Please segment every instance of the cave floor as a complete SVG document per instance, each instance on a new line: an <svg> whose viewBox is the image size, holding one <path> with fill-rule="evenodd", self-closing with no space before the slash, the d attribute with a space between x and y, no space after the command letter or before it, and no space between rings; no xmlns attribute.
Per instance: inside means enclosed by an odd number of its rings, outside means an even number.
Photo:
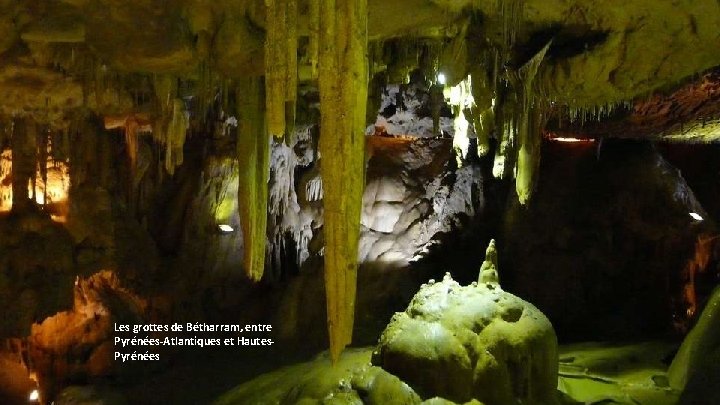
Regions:
<svg viewBox="0 0 720 405"><path fill-rule="evenodd" d="M232 387L289 364L295 364L310 360L313 356L305 350L290 350L287 346L275 345L269 348L247 347L242 350L207 350L194 348L179 354L170 361L169 367L163 371L144 378L142 380L122 385L119 390L130 404L209 404Z"/></svg>
<svg viewBox="0 0 720 405"><path fill-rule="evenodd" d="M261 392L270 397L277 397L319 375L323 378L342 378L338 373L323 372L331 366L325 352L313 360L302 363L297 363L307 360L307 355L297 356L295 360L278 351L259 351L229 357L219 354L179 366L129 389L124 393L134 403L154 403L161 398L176 403L211 403L222 395L225 403L236 403L231 398L242 398L249 392ZM601 404L664 405L676 404L680 394L668 388L666 373L668 362L677 347L676 343L648 342L628 344L615 344L598 342L566 345L560 346L560 363L558 388L565 404ZM348 370L356 366L368 364L373 348L359 348L347 351L340 360L341 369ZM228 390L227 385L233 381L242 384ZM294 365L282 368L282 363ZM261 372L269 373L258 377Z"/></svg>
<svg viewBox="0 0 720 405"><path fill-rule="evenodd" d="M679 393L668 387L667 370L671 357L678 345L672 343L658 342L645 342L632 344L585 343L560 346L560 360L558 389L575 401L585 404L599 404L668 405L677 404Z"/></svg>

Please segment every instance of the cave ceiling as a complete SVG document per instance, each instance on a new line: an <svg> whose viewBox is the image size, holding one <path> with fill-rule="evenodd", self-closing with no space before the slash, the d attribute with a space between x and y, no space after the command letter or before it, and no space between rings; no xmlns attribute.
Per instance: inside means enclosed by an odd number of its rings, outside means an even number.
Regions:
<svg viewBox="0 0 720 405"><path fill-rule="evenodd" d="M89 109L100 115L134 113L142 109L142 92L153 92L152 86L143 85L144 78L167 74L201 87L210 71L219 82L264 75L265 9L263 1L153 0L98 0L26 1L0 0L0 114L11 116L29 114L55 125L64 125L67 115L79 109ZM551 45L535 81L542 84L543 97L556 105L585 109L600 108L609 110L642 97L644 102L654 92L676 89L691 80L704 80L694 75L720 65L720 3L713 0L656 1L638 0L614 1L580 0L477 1L449 0L368 0L368 37L371 44L394 40L408 42L432 39L451 45L453 38L465 32L469 51L467 66L480 63L485 53L472 51L479 48L510 48L511 57L506 63L522 65L551 40ZM313 84L303 65L307 63L307 47L303 39L309 31L308 1L298 2L298 69L300 83ZM699 120L712 121L716 112ZM653 131L641 130L636 133L643 135Z"/></svg>

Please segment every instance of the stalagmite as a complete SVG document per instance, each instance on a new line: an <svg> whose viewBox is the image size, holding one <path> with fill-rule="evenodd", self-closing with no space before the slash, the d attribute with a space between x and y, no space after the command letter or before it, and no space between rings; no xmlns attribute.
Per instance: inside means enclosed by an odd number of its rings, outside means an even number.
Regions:
<svg viewBox="0 0 720 405"><path fill-rule="evenodd" d="M324 201L325 267L325 283L331 358L337 360L344 347L351 342L354 316L357 270L357 254L364 183L365 112L367 100L368 65L367 58L367 0L321 0L319 74L321 113L320 151Z"/></svg>
<svg viewBox="0 0 720 405"><path fill-rule="evenodd" d="M259 281L263 275L265 262L266 230L267 222L267 203L269 168L269 152L270 144L266 131L263 110L263 93L262 82L257 78L242 79L238 84L237 95L238 131L237 146L239 165L239 182L238 195L239 211L244 244L244 261L245 271L249 278L255 281Z"/></svg>
<svg viewBox="0 0 720 405"><path fill-rule="evenodd" d="M486 255L479 272L478 283L483 284L499 284L498 267L498 261L496 248L494 239L492 239L486 249Z"/></svg>

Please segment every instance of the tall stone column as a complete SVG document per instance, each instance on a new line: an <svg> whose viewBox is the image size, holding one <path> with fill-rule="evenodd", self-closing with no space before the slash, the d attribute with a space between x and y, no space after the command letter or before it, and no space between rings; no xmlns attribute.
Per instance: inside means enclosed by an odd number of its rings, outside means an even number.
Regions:
<svg viewBox="0 0 720 405"><path fill-rule="evenodd" d="M12 189L13 193L12 202L12 212L21 212L28 209L32 203L29 193L28 185L35 173L37 146L36 125L30 118L19 118L14 121L14 125L11 143L12 149Z"/></svg>

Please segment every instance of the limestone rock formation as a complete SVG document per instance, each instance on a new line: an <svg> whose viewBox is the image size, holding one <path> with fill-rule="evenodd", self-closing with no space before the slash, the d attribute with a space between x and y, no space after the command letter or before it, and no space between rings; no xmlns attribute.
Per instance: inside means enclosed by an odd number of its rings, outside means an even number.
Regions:
<svg viewBox="0 0 720 405"><path fill-rule="evenodd" d="M87 278L77 278L73 289L74 301L71 310L59 312L38 323L33 324L27 341L29 346L28 357L33 370L39 381L39 390L50 399L71 381L97 379L118 374L120 365L113 361L113 351L117 349L113 344L113 322L142 323L149 312L147 301L125 288L119 278L112 271L101 271ZM76 392L70 397L83 398L93 390L82 389ZM80 401L61 400L56 403L73 404L90 403L90 398Z"/></svg>
<svg viewBox="0 0 720 405"><path fill-rule="evenodd" d="M63 227L51 221L49 216L34 211L23 215L3 216L0 222L0 306L4 311L0 325L0 337L28 336L32 324L48 316L71 307L73 300L73 250L71 237Z"/></svg>
<svg viewBox="0 0 720 405"><path fill-rule="evenodd" d="M59 394L57 400L53 402L57 405L126 405L128 402L119 394L110 389L100 387L88 386L71 386L66 388Z"/></svg>
<svg viewBox="0 0 720 405"><path fill-rule="evenodd" d="M718 366L720 359L720 286L714 291L696 325L687 336L671 365L668 374L670 384L673 388L684 391L680 399L680 404L692 404L715 403L720 400L720 396L717 392L716 386L720 380L720 370Z"/></svg>
<svg viewBox="0 0 720 405"><path fill-rule="evenodd" d="M373 344L393 313L404 308L421 283L441 272L424 275L406 269L421 265L424 260L435 255L444 238L466 225L469 221L484 214L483 188L486 180L478 165L469 164L456 169L450 139L372 136L367 139L367 164L360 237L358 283L365 286L358 290L356 309L359 325L355 331L354 345ZM311 146L315 141L309 128L293 135L289 146L281 142L273 145L269 191L269 228L272 243L269 251L273 277L283 277L288 274L299 273L299 277L289 278L288 293L282 297L277 313L277 327L284 337L303 336L304 341L312 340L311 335L321 337L318 326L324 311L312 298L323 289L316 265L323 252L323 184L317 167L323 163ZM420 117L412 117L412 121L418 122Z"/></svg>
<svg viewBox="0 0 720 405"><path fill-rule="evenodd" d="M345 352L333 367L327 355L322 355L313 361L284 368L262 376L239 387L222 396L215 404L219 405L242 404L312 404L316 403L339 404L420 404L422 401L412 389L393 375L380 368L369 364L371 354L369 350L350 349Z"/></svg>
<svg viewBox="0 0 720 405"><path fill-rule="evenodd" d="M439 396L457 402L464 402L477 399L488 405L500 405L514 403L547 405L557 403L556 391L557 379L557 340L551 324L543 314L532 305L504 291L494 282L461 286L448 275L440 282L432 282L423 286L413 299L405 312L396 314L383 334L373 358L373 363L404 380L424 398Z"/></svg>
<svg viewBox="0 0 720 405"><path fill-rule="evenodd" d="M545 405L560 404L556 389L558 378L558 353L557 340L552 326L545 316L532 305L502 290L497 282L495 244L493 240L488 247L483 282L462 287L448 273L441 282L423 285L405 312L396 314L381 337L378 347L371 353L363 348L346 351L333 366L326 354L313 361L277 370L241 385L221 397L216 404L270 403L281 404L329 403L336 404L415 404L434 405L447 404L502 405L514 403Z"/></svg>
<svg viewBox="0 0 720 405"><path fill-rule="evenodd" d="M475 229L501 234L505 287L531 300L549 316L559 334L591 334L668 329L682 304L674 294L695 284L694 271L710 266L684 266L687 246L719 231L674 168L638 149L631 159L609 153L608 136L686 142L718 140L720 132L720 3L716 0L624 1L574 0L86 0L32 1L0 0L0 308L0 337L28 338L45 350L35 364L47 371L40 387L51 402L70 371L80 376L106 376L109 314L97 323L93 314L69 310L82 279L103 269L117 277L89 307L116 314L131 313L132 303L122 299L113 307L119 286L144 300L162 304L163 314L189 318L239 318L278 313L277 331L293 336L325 315L332 358L337 361L345 345L376 335L389 314L401 308L425 276L408 268L443 273L431 263L448 246L462 254ZM553 401L554 330L536 308L501 290L492 245L476 286L461 287L450 279L424 288L405 313L394 318L377 358L390 369L368 368L358 374L384 385L392 368L414 385L392 399L403 402L483 401L487 404ZM388 402L358 381L287 398L336 401ZM583 168L570 167L560 176L547 170L562 169L545 148L564 133L582 138ZM67 353L79 347L89 356L76 371ZM688 325L700 300L691 291L688 310L678 319ZM466 281L464 271L451 256L441 262ZM478 264L482 252L472 247L464 263ZM60 174L62 203L48 184ZM67 344L55 345L38 338L63 335ZM456 380L445 384L430 378L443 372ZM589 132L585 120L609 118ZM457 168L448 134L458 152ZM506 204L516 196L524 206ZM362 331L372 318L372 332Z"/></svg>

